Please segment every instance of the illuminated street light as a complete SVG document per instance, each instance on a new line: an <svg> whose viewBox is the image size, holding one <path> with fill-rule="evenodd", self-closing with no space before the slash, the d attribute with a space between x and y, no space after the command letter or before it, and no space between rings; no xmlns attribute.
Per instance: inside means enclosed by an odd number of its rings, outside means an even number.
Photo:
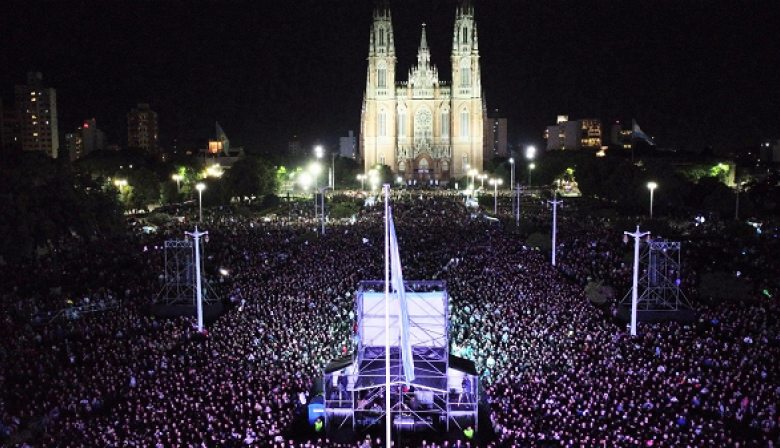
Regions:
<svg viewBox="0 0 780 448"><path fill-rule="evenodd" d="M379 183L379 172L375 169L371 169L369 172L369 179L371 184L372 190L373 191L376 189Z"/></svg>
<svg viewBox="0 0 780 448"><path fill-rule="evenodd" d="M512 211L514 214L515 208L515 202L516 198L514 194L515 174L515 162L514 158L509 158L509 162L511 165L511 171L510 188L512 195Z"/></svg>
<svg viewBox="0 0 780 448"><path fill-rule="evenodd" d="M324 150L322 146L321 145L317 145L314 149L315 155L317 159L321 159L324 155Z"/></svg>
<svg viewBox="0 0 780 448"><path fill-rule="evenodd" d="M312 185L312 177L310 173L306 172L303 172L299 174L298 179L298 183L303 190L307 192L308 188Z"/></svg>
<svg viewBox="0 0 780 448"><path fill-rule="evenodd" d="M485 174L482 174L477 176L477 178L481 180L481 188L484 189L484 181L489 177Z"/></svg>
<svg viewBox="0 0 780 448"><path fill-rule="evenodd" d="M536 154L536 150L535 146L531 145L526 148L526 157L529 161L534 159Z"/></svg>
<svg viewBox="0 0 780 448"><path fill-rule="evenodd" d="M528 171L529 179L528 183L530 188L532 182L532 172L535 168L537 166L533 163L530 163L528 167Z"/></svg>
<svg viewBox="0 0 780 448"><path fill-rule="evenodd" d="M209 177L214 177L218 178L222 176L224 172L219 164L214 164L216 165L209 166L206 170L206 176Z"/></svg>
<svg viewBox="0 0 780 448"><path fill-rule="evenodd" d="M657 184L654 182L650 182L646 185L650 191L650 218L654 217L653 216L653 203L654 191L657 187Z"/></svg>
<svg viewBox="0 0 780 448"><path fill-rule="evenodd" d="M315 210L314 216L315 222L318 216L317 197L317 191L319 187L318 180L319 175L322 171L322 167L320 163L316 162L312 162L308 168L309 172L313 175L314 179L314 189L313 193L314 207L314 212ZM317 148L322 148L318 146Z"/></svg>
<svg viewBox="0 0 780 448"><path fill-rule="evenodd" d="M497 215L497 187L503 183L502 179L498 178L491 178L489 181L490 185L494 185L494 214Z"/></svg>
<svg viewBox="0 0 780 448"><path fill-rule="evenodd" d="M364 187L365 178L366 180L366 175L364 174L359 174L358 173L357 178L361 183L361 190L362 192L365 188Z"/></svg>
<svg viewBox="0 0 780 448"><path fill-rule="evenodd" d="M123 188L128 185L128 184L127 180L122 179L118 179L114 181L114 183L119 189L120 193L124 192L123 191Z"/></svg>
<svg viewBox="0 0 780 448"><path fill-rule="evenodd" d="M199 194L199 222L202 222L202 191L205 190L206 186L204 183L199 183L195 186Z"/></svg>
<svg viewBox="0 0 780 448"><path fill-rule="evenodd" d="M177 192L180 192L180 183L182 179L183 181L183 176L180 174L173 174L172 177L172 179L176 181L177 185Z"/></svg>

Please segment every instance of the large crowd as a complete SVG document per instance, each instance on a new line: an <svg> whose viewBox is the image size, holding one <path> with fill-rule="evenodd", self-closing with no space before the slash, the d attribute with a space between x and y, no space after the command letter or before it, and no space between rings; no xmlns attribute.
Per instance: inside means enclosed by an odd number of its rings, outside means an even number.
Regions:
<svg viewBox="0 0 780 448"><path fill-rule="evenodd" d="M3 324L0 328L0 442L10 446L61 447L173 447L264 446L369 447L372 441L332 442L325 433L302 438L293 428L326 362L351 350L355 292L361 280L383 279L382 207L364 209L354 222L329 225L325 236L315 234L316 223L305 217L266 222L250 215L213 210L204 224L211 236L204 249L210 285L228 304L226 312L209 325L206 334L197 333L194 318L157 319L147 311L162 289L163 240L182 236L191 224L177 222L158 234L143 234L135 225L122 240L73 241L29 264L0 266ZM630 248L605 220L570 211L559 214L558 267L551 267L548 254L524 245L527 235L513 233L465 208L460 199L442 193L395 196L393 206L406 279L445 279L450 297L451 353L473 360L480 375L490 427L471 446L566 446L771 447L780 445L780 402L777 260L773 241L718 241L716 227L697 227L692 233L711 232L690 242L691 254L705 270L708 262L697 251L724 260L724 269L749 271L757 288L748 301L696 300L698 315L693 322L642 323L639 336L631 338L613 311L615 302L597 306L586 297L584 285L599 279L623 291L632 274L624 259ZM120 300L121 306L75 319L35 320L43 311L100 301ZM549 211L527 208L522 219L541 225L549 222ZM698 281L691 268L682 286L693 295ZM466 443L442 439L420 444L432 448Z"/></svg>

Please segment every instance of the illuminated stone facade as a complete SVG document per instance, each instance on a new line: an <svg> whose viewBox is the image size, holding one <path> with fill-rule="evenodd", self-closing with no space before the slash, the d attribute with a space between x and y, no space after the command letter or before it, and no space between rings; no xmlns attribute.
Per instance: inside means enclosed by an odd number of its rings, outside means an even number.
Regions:
<svg viewBox="0 0 780 448"><path fill-rule="evenodd" d="M415 179L427 183L431 180L445 181L463 176L471 168L483 171L483 136L484 116L477 32L473 6L468 2L462 2L457 8L452 41L452 83L440 80L438 70L431 62L431 53L427 43L425 23L422 27L422 34L417 56L417 64L409 71L407 81L398 80L396 74L396 58L391 13L388 6L382 5L375 9L371 28L366 87L361 117L360 152L367 170L378 164L387 165L394 172L408 180Z"/></svg>

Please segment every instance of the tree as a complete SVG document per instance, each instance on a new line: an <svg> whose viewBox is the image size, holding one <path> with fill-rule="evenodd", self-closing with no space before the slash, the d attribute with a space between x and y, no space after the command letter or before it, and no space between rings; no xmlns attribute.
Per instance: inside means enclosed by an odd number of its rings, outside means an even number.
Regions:
<svg viewBox="0 0 780 448"><path fill-rule="evenodd" d="M224 177L225 185L226 190L230 197L237 197L243 200L255 197L261 198L266 195L275 193L278 185L277 174L273 167L262 159L248 156L235 162L231 168L227 171Z"/></svg>
<svg viewBox="0 0 780 448"><path fill-rule="evenodd" d="M145 209L150 205L158 203L160 198L160 183L154 172L145 168L137 170L130 170L126 172L129 189L127 186L129 192L128 197L128 205L134 210Z"/></svg>

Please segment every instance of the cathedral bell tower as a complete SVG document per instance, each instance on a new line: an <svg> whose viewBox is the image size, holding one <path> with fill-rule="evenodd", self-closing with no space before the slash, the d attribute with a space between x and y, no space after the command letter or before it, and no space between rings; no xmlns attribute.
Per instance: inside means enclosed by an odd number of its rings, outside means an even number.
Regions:
<svg viewBox="0 0 780 448"><path fill-rule="evenodd" d="M369 50L367 76L361 124L361 152L367 170L377 164L382 164L393 167L395 163L395 116L396 106L395 77L396 59L391 11L386 0L377 4L374 10L369 42Z"/></svg>
<svg viewBox="0 0 780 448"><path fill-rule="evenodd" d="M482 169L483 163L482 138L483 132L483 108L477 27L474 15L474 8L470 0L461 0L457 8L453 34L451 59L452 67L453 138L454 172L456 176L465 175L470 168Z"/></svg>

